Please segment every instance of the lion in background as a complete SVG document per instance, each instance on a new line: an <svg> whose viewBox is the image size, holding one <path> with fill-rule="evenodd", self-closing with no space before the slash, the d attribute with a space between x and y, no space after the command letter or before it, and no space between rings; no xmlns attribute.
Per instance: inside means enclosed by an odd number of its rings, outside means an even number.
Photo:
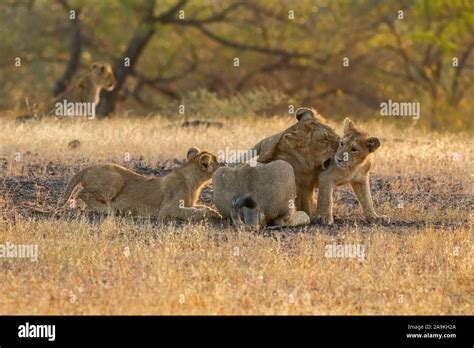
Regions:
<svg viewBox="0 0 474 348"><path fill-rule="evenodd" d="M371 137L356 128L350 118L345 118L343 125L343 136L340 141L338 148L335 154L331 159L328 168L319 174L319 180L318 202L316 216L318 220L324 224L333 224L333 216L332 212L333 202L333 191L335 187L346 184L350 184L363 210L365 216L368 221L377 223L388 224L391 220L386 216L379 216L375 211L371 194L369 182L369 173L373 160L373 154L380 146L380 140L375 137Z"/></svg>
<svg viewBox="0 0 474 348"><path fill-rule="evenodd" d="M60 205L65 206L76 186L81 184L82 188L77 197L82 199L89 208L97 212L113 214L118 213L139 216L152 216L164 220L175 219L196 221L208 218L221 219L219 213L209 207L196 205L201 189L211 178L213 174L221 165L214 154L192 147L188 150L186 163L166 176L157 178L140 175L116 164L94 165L82 170L71 179L66 188L62 201Z"/></svg>
<svg viewBox="0 0 474 348"><path fill-rule="evenodd" d="M103 89L110 91L116 86L116 80L111 65L103 62L98 61L91 64L88 72L78 78L78 80L52 102L45 110L47 116L56 116L56 103L61 103L65 100L69 103L93 103L92 107L94 108L99 103L100 97L100 91ZM24 122L31 121L42 118L43 115L35 113L34 115L25 115L16 117L16 122ZM85 116L83 115L68 115L71 116Z"/></svg>
<svg viewBox="0 0 474 348"><path fill-rule="evenodd" d="M245 163L232 168L224 167L217 169L213 176L213 201L223 217L231 217L233 223L238 229L243 218L244 224L256 227L263 227L268 225L279 226L300 226L309 224L310 220L308 215L301 211L296 211L294 202L296 194L295 178L292 166L284 161L279 160L266 164L257 163L256 167Z"/></svg>

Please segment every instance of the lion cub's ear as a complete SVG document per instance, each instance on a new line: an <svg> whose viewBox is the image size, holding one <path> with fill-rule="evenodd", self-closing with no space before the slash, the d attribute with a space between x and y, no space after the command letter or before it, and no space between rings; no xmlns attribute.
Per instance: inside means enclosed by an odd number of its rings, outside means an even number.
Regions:
<svg viewBox="0 0 474 348"><path fill-rule="evenodd" d="M379 148L381 144L379 139L376 137L370 137L365 140L366 147L368 148L369 152L373 152Z"/></svg>
<svg viewBox="0 0 474 348"><path fill-rule="evenodd" d="M343 133L346 134L350 132L355 130L355 127L353 123L349 118L345 118L344 122L343 123Z"/></svg>
<svg viewBox="0 0 474 348"><path fill-rule="evenodd" d="M188 160L198 154L201 151L196 147L191 147L190 149L189 147L187 154L187 158Z"/></svg>
<svg viewBox="0 0 474 348"><path fill-rule="evenodd" d="M302 107L302 108L297 109L295 113L295 116L298 121L300 121L304 118L309 118L314 119L314 113L312 109L306 107Z"/></svg>
<svg viewBox="0 0 474 348"><path fill-rule="evenodd" d="M212 160L211 156L207 154L203 154L199 159L199 164L203 170L207 171Z"/></svg>

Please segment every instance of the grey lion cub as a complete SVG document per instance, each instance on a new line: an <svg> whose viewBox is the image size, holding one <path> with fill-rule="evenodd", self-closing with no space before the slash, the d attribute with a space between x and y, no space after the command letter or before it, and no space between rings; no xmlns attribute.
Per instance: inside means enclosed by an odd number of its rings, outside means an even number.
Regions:
<svg viewBox="0 0 474 348"><path fill-rule="evenodd" d="M263 227L268 225L279 226L301 226L309 224L310 220L308 215L302 211L296 211L294 203L296 195L296 189L295 178L292 166L282 159L266 164L257 163L256 167L245 163L232 168L224 167L217 169L213 176L213 201L223 217L230 217L234 225L238 228L242 222L246 225L250 225L254 227Z"/></svg>

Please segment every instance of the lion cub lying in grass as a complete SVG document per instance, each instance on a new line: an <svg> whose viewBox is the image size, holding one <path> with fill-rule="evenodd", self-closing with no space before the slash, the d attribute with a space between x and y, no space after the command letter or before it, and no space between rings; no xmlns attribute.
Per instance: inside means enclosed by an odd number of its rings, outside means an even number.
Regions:
<svg viewBox="0 0 474 348"><path fill-rule="evenodd" d="M220 213L225 217L231 217L233 223L238 229L243 219L245 224L255 227L263 227L267 225L282 226L298 226L310 224L310 217L304 211L296 211L295 206L296 188L294 171L290 164L282 160L278 160L267 164L259 164L252 166L246 163L233 168L225 167L220 168L213 174L213 199Z"/></svg>
<svg viewBox="0 0 474 348"><path fill-rule="evenodd" d="M114 164L96 165L83 169L72 178L67 186L63 199L62 205L66 204L75 187L80 183L82 188L78 195L92 210L99 212L114 214L114 213L129 214L141 216L153 216L162 219L176 219L196 221L208 218L221 218L217 212L209 207L196 205L201 189L211 178L216 169L221 166L214 154L194 148L188 150L186 163L165 177L155 178L137 174L123 167Z"/></svg>
<svg viewBox="0 0 474 348"><path fill-rule="evenodd" d="M328 168L319 174L319 188L316 215L317 219L324 224L333 224L333 191L335 187L350 183L368 221L387 224L391 220L386 216L380 216L375 212L369 184L369 173L372 163L372 154L380 147L380 140L375 137L369 137L364 133L356 129L354 125L350 119L346 118L344 122L343 136L340 141L339 146L335 154L330 160Z"/></svg>

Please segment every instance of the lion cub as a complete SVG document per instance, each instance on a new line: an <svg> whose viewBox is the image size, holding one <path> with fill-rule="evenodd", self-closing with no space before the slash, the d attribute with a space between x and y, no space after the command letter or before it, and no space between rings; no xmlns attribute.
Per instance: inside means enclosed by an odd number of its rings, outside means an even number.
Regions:
<svg viewBox="0 0 474 348"><path fill-rule="evenodd" d="M267 225L282 226L299 226L309 224L310 220L308 215L302 211L296 211L295 206L296 188L294 171L290 164L282 160L278 160L267 164L257 163L256 167L245 163L232 168L228 167L219 168L213 175L213 200L219 211L225 217L231 217L233 223L238 229L243 219L244 224L256 227L263 227Z"/></svg>
<svg viewBox="0 0 474 348"><path fill-rule="evenodd" d="M303 107L296 110L295 115L297 122L293 125L282 132L268 137L262 140L249 150L250 157L258 155L258 162L263 163L269 163L276 160L283 160L289 163L293 167L296 183L296 199L295 204L297 209L306 212L311 218L315 218L316 208L316 201L314 195L315 189L319 186L318 177L323 168L322 164L334 154L338 145L339 137L333 129L327 125L325 119L314 110L310 108Z"/></svg>
<svg viewBox="0 0 474 348"><path fill-rule="evenodd" d="M335 154L330 160L328 168L319 174L319 187L316 216L323 224L333 224L332 205L333 207L333 191L335 187L350 183L357 197L366 218L370 222L385 223L389 223L390 219L386 216L379 216L374 209L369 183L369 172L372 162L372 154L380 147L380 140L375 137L369 137L364 133L356 129L354 125L350 119L346 118L344 122L343 136L340 141L339 146Z"/></svg>
<svg viewBox="0 0 474 348"><path fill-rule="evenodd" d="M59 117L78 116L91 119L95 118L95 106L99 103L100 95L100 91L103 89L110 91L116 86L116 80L111 65L103 62L98 61L91 64L88 72L78 78L78 80L52 102L43 112L48 116L55 116ZM24 115L16 117L16 122L22 123L34 120L39 120L42 116L42 112L37 115Z"/></svg>
<svg viewBox="0 0 474 348"><path fill-rule="evenodd" d="M116 82L111 65L103 62L94 62L91 66L89 71L78 79L76 83L56 99L50 113L60 116L81 116L82 119L86 118L91 119L95 118L95 108L100 99L100 91L104 89L111 92L116 85Z"/></svg>
<svg viewBox="0 0 474 348"><path fill-rule="evenodd" d="M66 204L75 187L80 183L82 188L78 195L92 210L99 212L129 214L141 216L153 216L162 219L176 219L197 221L207 218L213 218L220 219L220 215L214 210L205 206L196 205L201 189L211 178L216 169L220 166L215 155L193 147L188 150L186 163L165 177L155 178L137 174L123 167L114 164L96 165L83 169L70 180L63 197L62 205Z"/></svg>

